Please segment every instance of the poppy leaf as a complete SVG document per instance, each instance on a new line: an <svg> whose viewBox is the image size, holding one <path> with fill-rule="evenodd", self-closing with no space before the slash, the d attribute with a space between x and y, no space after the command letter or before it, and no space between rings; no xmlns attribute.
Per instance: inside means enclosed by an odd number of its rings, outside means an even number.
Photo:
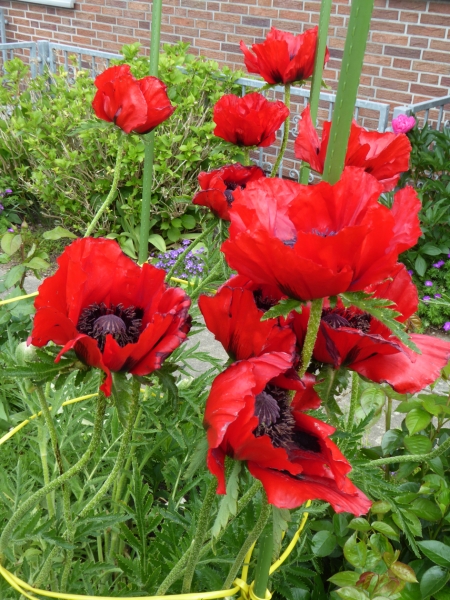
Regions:
<svg viewBox="0 0 450 600"><path fill-rule="evenodd" d="M354 306L373 316L384 325L389 328L392 333L405 345L416 353L421 354L419 349L409 337L406 332L403 324L394 319L401 314L389 308L393 303L392 301L373 297L371 294L367 294L363 292L345 292L340 295L345 307Z"/></svg>
<svg viewBox="0 0 450 600"><path fill-rule="evenodd" d="M287 299L279 301L279 303L268 310L261 319L261 322L272 318L281 317L279 316L287 317L291 311L295 310L296 312L301 313L302 309L300 301L295 299Z"/></svg>
<svg viewBox="0 0 450 600"><path fill-rule="evenodd" d="M237 504L239 493L239 475L242 464L240 461L235 461L228 477L227 476L226 494L221 500L217 516L211 531L212 537L217 538L223 528L225 528L231 516L235 516L237 512Z"/></svg>

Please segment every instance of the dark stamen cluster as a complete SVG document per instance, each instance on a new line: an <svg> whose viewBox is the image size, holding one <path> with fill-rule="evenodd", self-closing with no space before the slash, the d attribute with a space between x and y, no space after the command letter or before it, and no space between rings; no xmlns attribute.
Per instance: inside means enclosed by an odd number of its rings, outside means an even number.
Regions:
<svg viewBox="0 0 450 600"><path fill-rule="evenodd" d="M334 329L338 329L342 327L348 327L362 331L364 333L368 333L369 329L370 329L371 315L366 313L358 314L353 313L347 309L343 309L339 308L335 309L328 308L323 310L322 315L322 320Z"/></svg>
<svg viewBox="0 0 450 600"><path fill-rule="evenodd" d="M259 425L253 432L256 438L265 435L269 436L275 448L283 447L286 451L304 450L317 453L321 452L320 444L317 438L306 432L297 429L294 418L291 411L288 391L273 385L267 385L265 389L255 397L255 409L254 414L259 418Z"/></svg>
<svg viewBox="0 0 450 600"><path fill-rule="evenodd" d="M245 184L239 184L233 181L224 180L224 184L226 185L226 189L224 193L228 204L230 207L234 199L234 197L232 192L235 190L239 187L241 189L245 189Z"/></svg>
<svg viewBox="0 0 450 600"><path fill-rule="evenodd" d="M123 348L126 344L138 342L142 323L143 310L132 306L124 308L122 304L106 306L103 302L99 304L95 303L82 310L77 326L78 331L96 339L100 350L103 352L107 335L111 334L118 344Z"/></svg>
<svg viewBox="0 0 450 600"><path fill-rule="evenodd" d="M254 300L257 308L265 312L267 311L278 303L276 299L269 297L271 296L264 295L262 289L257 290L253 291Z"/></svg>
<svg viewBox="0 0 450 600"><path fill-rule="evenodd" d="M254 434L257 438L263 435L268 435L272 441L275 448L282 447L287 449L292 445L295 422L289 404L289 399L287 391L275 386L267 385L265 390L256 396L255 403L255 414L259 419L259 426L254 430Z"/></svg>

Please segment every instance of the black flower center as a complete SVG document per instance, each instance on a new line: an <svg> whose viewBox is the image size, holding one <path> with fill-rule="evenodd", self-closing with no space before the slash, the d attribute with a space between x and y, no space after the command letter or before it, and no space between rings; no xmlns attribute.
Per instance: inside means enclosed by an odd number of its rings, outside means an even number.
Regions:
<svg viewBox="0 0 450 600"><path fill-rule="evenodd" d="M254 414L258 417L259 423L258 427L252 432L257 437L264 435L269 436L275 448L282 447L289 452L298 449L319 453L321 450L318 439L306 432L299 430L296 426L294 418L290 407L288 391L273 385L267 385L265 389L255 397L255 407Z"/></svg>
<svg viewBox="0 0 450 600"><path fill-rule="evenodd" d="M323 310L322 315L322 320L333 329L338 329L342 327L347 327L360 330L364 333L368 333L372 316L366 313L359 314L353 313L347 309L343 309L339 308L335 309L328 308Z"/></svg>
<svg viewBox="0 0 450 600"><path fill-rule="evenodd" d="M245 189L246 185L244 184L239 184L233 181L225 180L224 183L226 185L226 189L224 192L225 197L228 205L231 206L232 203L234 199L233 193L231 193L239 187L241 189Z"/></svg>
<svg viewBox="0 0 450 600"><path fill-rule="evenodd" d="M253 291L254 300L256 305L258 309L263 310L261 311L266 312L278 303L279 301L267 295L265 295L261 289L257 290Z"/></svg>
<svg viewBox="0 0 450 600"><path fill-rule="evenodd" d="M123 347L128 344L137 342L141 331L143 310L132 306L124 308L122 304L106 306L103 302L99 304L94 303L84 309L81 313L77 326L78 331L87 335L97 340L98 346L102 352L105 345L106 337L109 333L115 339L119 346Z"/></svg>

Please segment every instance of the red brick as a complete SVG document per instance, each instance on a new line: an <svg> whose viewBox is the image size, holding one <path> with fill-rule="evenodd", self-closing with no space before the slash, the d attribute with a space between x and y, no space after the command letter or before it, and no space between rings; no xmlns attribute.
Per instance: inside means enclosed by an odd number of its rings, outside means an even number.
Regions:
<svg viewBox="0 0 450 600"><path fill-rule="evenodd" d="M393 61L392 66L397 69L401 69L410 70L411 68L412 61L411 60L395 58Z"/></svg>
<svg viewBox="0 0 450 600"><path fill-rule="evenodd" d="M450 52L450 42L443 41L439 40L431 40L430 47L433 50L440 50L446 52Z"/></svg>
<svg viewBox="0 0 450 600"><path fill-rule="evenodd" d="M421 50L417 49L413 49L394 46L384 46L384 54L390 56L406 58L417 59L421 57Z"/></svg>
<svg viewBox="0 0 450 600"><path fill-rule="evenodd" d="M420 76L420 82L423 83L433 85L439 85L439 77L438 75L423 73Z"/></svg>
<svg viewBox="0 0 450 600"><path fill-rule="evenodd" d="M409 46L412 48L428 48L429 40L430 39L425 38L415 37L411 37L410 39Z"/></svg>
<svg viewBox="0 0 450 600"><path fill-rule="evenodd" d="M425 50L422 57L424 61L429 61L435 63L450 63L450 54L446 53L434 52Z"/></svg>
<svg viewBox="0 0 450 600"><path fill-rule="evenodd" d="M399 21L404 22L417 23L419 20L419 14L416 12L410 12L404 11L402 10L400 14Z"/></svg>
<svg viewBox="0 0 450 600"><path fill-rule="evenodd" d="M398 90L398 91L407 92L409 89L409 82L393 79L387 79L375 78L373 83L374 87L381 89Z"/></svg>
<svg viewBox="0 0 450 600"><path fill-rule="evenodd" d="M373 42L384 44L392 44L398 46L408 46L408 37L404 36L393 35L388 33L381 33L373 32L371 36L372 43Z"/></svg>
<svg viewBox="0 0 450 600"><path fill-rule="evenodd" d="M445 38L445 29L436 27L425 27L418 25L407 25L407 34L410 35L425 36L431 38Z"/></svg>
<svg viewBox="0 0 450 600"><path fill-rule="evenodd" d="M278 18L279 13L278 9L271 8L255 7L250 6L252 7L249 7L249 15L265 17L272 18Z"/></svg>
<svg viewBox="0 0 450 600"><path fill-rule="evenodd" d="M426 95L430 97L439 97L447 95L446 90L442 89L443 88L427 86L419 84L411 84L411 92L418 94Z"/></svg>
<svg viewBox="0 0 450 600"><path fill-rule="evenodd" d="M403 81L408 81L417 82L419 78L419 74L417 72L413 71L400 70L387 68L383 68L381 73L383 78L392 79ZM380 87L384 87L381 84ZM382 79L379 81L383 81Z"/></svg>
<svg viewBox="0 0 450 600"><path fill-rule="evenodd" d="M383 20L378 20L372 19L370 27L370 31L375 31L391 32L400 33L405 33L406 25L402 22L394 22Z"/></svg>
<svg viewBox="0 0 450 600"><path fill-rule="evenodd" d="M436 25L440 26L445 27L445 21L443 16L441 15L422 13L420 17L420 23L427 24Z"/></svg>
<svg viewBox="0 0 450 600"><path fill-rule="evenodd" d="M422 72L430 72L442 74L446 75L449 73L449 69L448 65L444 64L440 64L427 62L423 61L414 61L412 67L415 70Z"/></svg>
<svg viewBox="0 0 450 600"><path fill-rule="evenodd" d="M428 10L429 13L437 13L446 15L450 16L450 7L448 3L449 2L440 3L434 2L430 2Z"/></svg>

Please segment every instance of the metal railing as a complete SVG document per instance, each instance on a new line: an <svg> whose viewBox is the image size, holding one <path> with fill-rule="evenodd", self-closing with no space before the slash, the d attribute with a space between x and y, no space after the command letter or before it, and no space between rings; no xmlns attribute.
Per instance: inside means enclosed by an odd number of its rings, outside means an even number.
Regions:
<svg viewBox="0 0 450 600"><path fill-rule="evenodd" d="M70 79L77 68L88 70L93 78L109 66L111 60L119 60L124 57L119 54L74 46L43 40L38 42L18 43L0 43L0 72L4 63L15 56L26 57L30 64L32 78L36 77L38 73L43 74L46 68L51 72L56 73L61 66L66 71ZM290 144L279 171L280 176L284 175L293 178L298 178L299 161L295 159L293 151L293 141L292 136L296 136L300 113L306 105L310 94L309 90L299 87L291 87L291 105L293 113ZM372 128L384 133L388 123L390 104L357 99L354 116L355 120L368 120ZM321 120L330 120L333 113L336 97L335 93L321 92L320 97L320 111ZM243 94L250 89L259 90L267 85L264 81L244 77L237 80L237 84L241 85ZM274 157L274 149L261 149L257 159L259 166L267 170L271 168ZM267 97L284 99L284 87L276 86L262 91ZM280 143L284 132L283 127L278 133L278 146Z"/></svg>
<svg viewBox="0 0 450 600"><path fill-rule="evenodd" d="M426 101L420 103L402 106L394 108L393 118L397 117L401 114L413 115L423 119L422 125L431 122L430 125L436 124L436 129L439 130L443 127L450 127L450 121L445 118L450 110L450 95Z"/></svg>

